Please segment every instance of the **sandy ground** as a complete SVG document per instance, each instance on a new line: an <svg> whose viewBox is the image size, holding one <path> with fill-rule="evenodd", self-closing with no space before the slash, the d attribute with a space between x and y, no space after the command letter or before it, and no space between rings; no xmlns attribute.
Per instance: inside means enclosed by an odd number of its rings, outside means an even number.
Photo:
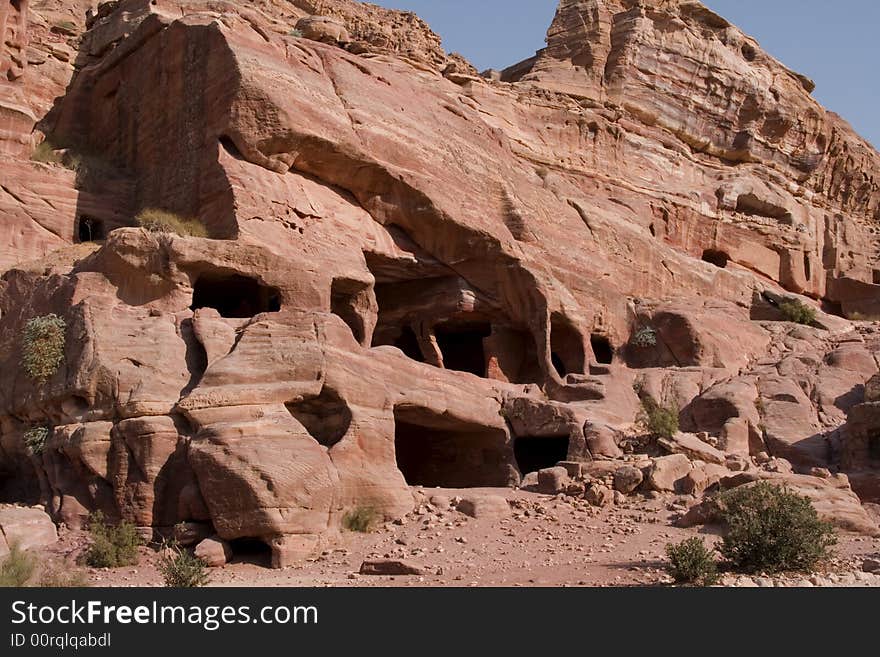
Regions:
<svg viewBox="0 0 880 657"><path fill-rule="evenodd" d="M425 499L434 499L400 522L384 524L369 534L346 532L319 557L297 566L279 570L268 568L268 555L256 553L240 555L225 567L211 569L211 585L241 587L468 586L657 586L669 583L663 568L666 545L701 533L708 543L717 539L710 529L678 529L670 524L685 508L686 498L667 497L656 499L634 496L621 505L595 509L581 499L548 496L506 489L494 490L481 489L478 493L505 496L514 506L509 518L471 518L455 510L449 502L476 491L423 490ZM142 548L141 562L135 567L110 570L84 569L92 586L162 586L162 579L156 567L158 555L150 548ZM863 558L880 556L880 539L841 534L836 558L826 569L828 573L851 573L861 570ZM364 559L399 559L424 569L424 576L369 576L357 574ZM88 540L81 532L68 532L50 553L51 560L73 562Z"/></svg>

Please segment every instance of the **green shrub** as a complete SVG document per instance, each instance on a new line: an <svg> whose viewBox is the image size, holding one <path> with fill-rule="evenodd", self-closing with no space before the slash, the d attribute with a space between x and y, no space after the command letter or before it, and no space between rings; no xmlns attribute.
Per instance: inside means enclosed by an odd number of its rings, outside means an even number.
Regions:
<svg viewBox="0 0 880 657"><path fill-rule="evenodd" d="M99 511L89 516L89 530L91 537L91 544L84 556L85 563L90 566L98 568L113 568L134 565L138 563L138 547L142 544L135 525L123 520L119 525L114 527L106 524L103 514Z"/></svg>
<svg viewBox="0 0 880 657"><path fill-rule="evenodd" d="M56 373L64 358L64 351L66 336L66 324L64 320L54 314L33 318L26 324L23 341L22 352L22 365L26 373L38 383L45 383Z"/></svg>
<svg viewBox="0 0 880 657"><path fill-rule="evenodd" d="M691 584L701 586L711 586L717 583L719 579L718 567L712 550L707 548L700 538L691 538L680 543L667 545L666 552L669 562L667 566L667 571L677 584Z"/></svg>
<svg viewBox="0 0 880 657"><path fill-rule="evenodd" d="M767 482L760 482L752 486L741 487L720 495L719 504L721 519L728 525L720 549L721 554L733 568L746 572L759 572L774 573L790 571L811 572L817 565L831 556L831 547L836 544L836 537L830 524L820 520L809 499Z"/></svg>
<svg viewBox="0 0 880 657"><path fill-rule="evenodd" d="M798 300L790 299L779 304L779 308L785 320L787 321L805 325L812 325L816 319L816 309Z"/></svg>
<svg viewBox="0 0 880 657"><path fill-rule="evenodd" d="M372 531L379 519L379 516L375 509L368 507L358 507L346 512L343 517L343 527L348 530L353 532L368 533Z"/></svg>
<svg viewBox="0 0 880 657"><path fill-rule="evenodd" d="M172 233L183 236L200 237L208 237L207 228L197 219L184 217L168 211L151 208L140 212L136 218L138 225L150 232L163 233Z"/></svg>
<svg viewBox="0 0 880 657"><path fill-rule="evenodd" d="M639 348L650 348L657 345L657 330L651 327L643 327L634 334L632 338L632 344Z"/></svg>
<svg viewBox="0 0 880 657"><path fill-rule="evenodd" d="M679 430L679 412L675 408L662 406L649 396L643 395L641 400L642 406L638 419L640 424L642 424L649 433L658 438L672 438Z"/></svg>
<svg viewBox="0 0 880 657"><path fill-rule="evenodd" d="M35 556L21 550L17 544L13 544L10 549L9 553L0 565L0 587L22 587L27 586L35 574L38 564L38 560Z"/></svg>
<svg viewBox="0 0 880 657"><path fill-rule="evenodd" d="M181 588L192 588L206 586L210 581L207 563L187 550L181 548L175 540L164 545L163 554L159 566L159 570L162 575L166 587Z"/></svg>
<svg viewBox="0 0 880 657"><path fill-rule="evenodd" d="M37 145L31 155L31 160L37 162L48 164L57 164L61 162L61 155L51 142L45 140Z"/></svg>
<svg viewBox="0 0 880 657"><path fill-rule="evenodd" d="M28 430L24 433L24 442L28 453L34 456L40 456L43 452L47 440L50 434L50 430L45 427L35 427Z"/></svg>
<svg viewBox="0 0 880 657"><path fill-rule="evenodd" d="M302 38L303 34L301 30L295 29L291 29L289 33L290 36L297 38Z"/></svg>
<svg viewBox="0 0 880 657"><path fill-rule="evenodd" d="M59 164L72 171L79 172L83 165L83 160L81 156L74 153L70 150L62 150L57 148L50 140L45 140L35 147L30 157L31 161L47 164L55 165Z"/></svg>

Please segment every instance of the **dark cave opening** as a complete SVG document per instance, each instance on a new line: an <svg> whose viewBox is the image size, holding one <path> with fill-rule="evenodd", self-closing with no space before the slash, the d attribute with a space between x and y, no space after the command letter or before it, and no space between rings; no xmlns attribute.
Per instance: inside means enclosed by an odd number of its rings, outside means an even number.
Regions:
<svg viewBox="0 0 880 657"><path fill-rule="evenodd" d="M347 433L353 416L347 404L336 391L325 386L318 397L309 398L304 400L285 404L290 414L300 422L317 442L326 447L331 448L342 440Z"/></svg>
<svg viewBox="0 0 880 657"><path fill-rule="evenodd" d="M392 345L399 349L409 358L418 362L424 363L425 359L423 354L417 337L413 329L409 326L404 326L397 337L392 341Z"/></svg>
<svg viewBox="0 0 880 657"><path fill-rule="evenodd" d="M592 334L590 341L591 345L597 364L612 364L614 357L614 349L609 339L605 336L597 334Z"/></svg>
<svg viewBox="0 0 880 657"><path fill-rule="evenodd" d="M369 285L360 281L345 279L334 279L331 286L331 312L341 318L349 326L355 339L359 344L363 344L366 338L366 328L364 318L360 312L361 308L368 303Z"/></svg>
<svg viewBox="0 0 880 657"><path fill-rule="evenodd" d="M880 435L875 435L869 436L868 443L868 452L869 458L873 461L880 461Z"/></svg>
<svg viewBox="0 0 880 657"><path fill-rule="evenodd" d="M270 546L264 541L260 539L246 537L230 541L230 545L233 555L233 562L252 564L268 568L272 566L272 551Z"/></svg>
<svg viewBox="0 0 880 657"><path fill-rule="evenodd" d="M410 409L403 411L395 409L395 452L397 465L409 486L441 487L446 488L502 487L510 484L509 451L505 431L459 422L432 413L424 409Z"/></svg>
<svg viewBox="0 0 880 657"><path fill-rule="evenodd" d="M101 220L86 216L80 216L76 223L76 240L79 244L104 240L106 235L104 224Z"/></svg>
<svg viewBox="0 0 880 657"><path fill-rule="evenodd" d="M729 263L730 259L729 255L723 251L711 249L706 249L702 255L702 260L719 268L725 269Z"/></svg>
<svg viewBox="0 0 880 657"><path fill-rule="evenodd" d="M554 352L551 355L551 361L554 368L560 377L566 377L568 373L564 363L560 356Z"/></svg>
<svg viewBox="0 0 880 657"><path fill-rule="evenodd" d="M560 462L567 460L569 448L569 436L537 437L525 436L516 438L514 442L514 452L517 465L523 475L556 466Z"/></svg>
<svg viewBox="0 0 880 657"><path fill-rule="evenodd" d="M467 323L463 324L448 324L437 326L434 331L443 359L445 369L467 372L484 378L487 373L487 363L484 346L484 339L490 336L492 332L491 325L487 323Z"/></svg>
<svg viewBox="0 0 880 657"><path fill-rule="evenodd" d="M804 270L806 281L809 282L812 280L812 272L811 261L809 253L804 253Z"/></svg>
<svg viewBox="0 0 880 657"><path fill-rule="evenodd" d="M581 374L585 372L586 366L586 356L583 338L567 318L560 314L552 314L551 319L551 360L558 373L563 377L569 374Z"/></svg>
<svg viewBox="0 0 880 657"><path fill-rule="evenodd" d="M280 292L275 288L261 284L255 279L239 275L200 275L194 285L192 310L203 308L215 308L224 318L249 318L262 313L277 312L281 310Z"/></svg>

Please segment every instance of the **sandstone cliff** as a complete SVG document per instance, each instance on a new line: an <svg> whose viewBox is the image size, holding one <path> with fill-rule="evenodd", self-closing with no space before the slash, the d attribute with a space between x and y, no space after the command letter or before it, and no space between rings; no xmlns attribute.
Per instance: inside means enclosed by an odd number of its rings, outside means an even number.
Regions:
<svg viewBox="0 0 880 657"><path fill-rule="evenodd" d="M562 0L543 51L497 76L479 77L416 17L354 2L119 0L80 14L91 3L3 3L3 62L0 217L5 224L0 297L0 473L4 500L45 501L56 518L76 526L92 508L164 531L181 521L205 523L227 540L256 538L269 544L279 565L312 552L338 528L345 511L367 505L393 518L413 508L408 485L457 487L514 485L531 469L560 461L618 457L639 410L639 394L679 408L683 428L710 436L725 455L784 457L803 473L846 465L846 412L864 401L864 383L877 372L877 320L880 312L877 224L880 219L879 155L844 122L814 102L811 83L765 54L756 42L694 0ZM22 374L22 335L29 320L53 313L65 319L64 364L44 383ZM207 239L152 232L136 227L135 216L149 207L199 219ZM786 298L817 307L811 327L782 322ZM854 467L869 492L877 464L864 455ZM44 448L29 451L24 436L36 426L50 431ZM856 502L850 527L877 529ZM38 163L29 160L42 134L52 143Z"/></svg>

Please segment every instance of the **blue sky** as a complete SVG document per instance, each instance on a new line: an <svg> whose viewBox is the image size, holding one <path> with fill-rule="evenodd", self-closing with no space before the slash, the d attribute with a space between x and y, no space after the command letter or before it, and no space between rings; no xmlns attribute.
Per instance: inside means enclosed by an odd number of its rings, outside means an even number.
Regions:
<svg viewBox="0 0 880 657"><path fill-rule="evenodd" d="M821 103L850 121L858 132L876 146L880 146L880 72L880 1L871 0L703 0L706 5L757 39L765 49L791 68L815 80L818 85L814 95ZM558 0L372 0L375 4L417 12L442 37L447 50L461 52L479 68L503 68L530 56L544 44L544 36L555 12Z"/></svg>

